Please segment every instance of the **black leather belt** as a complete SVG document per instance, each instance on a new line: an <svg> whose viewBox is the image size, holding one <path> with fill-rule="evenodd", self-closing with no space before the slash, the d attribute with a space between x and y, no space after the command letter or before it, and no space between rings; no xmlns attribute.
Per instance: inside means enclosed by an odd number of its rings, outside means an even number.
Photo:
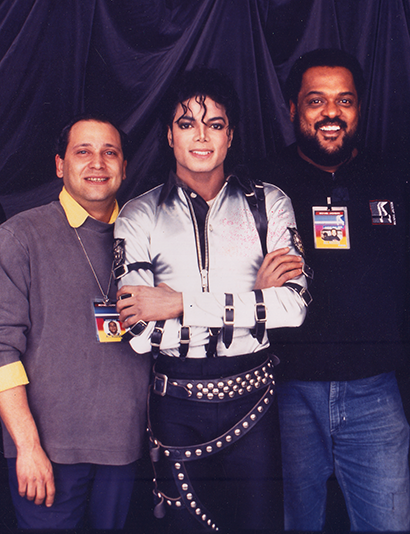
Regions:
<svg viewBox="0 0 410 534"><path fill-rule="evenodd" d="M178 398L198 401L213 402L222 402L234 399L256 391L274 383L273 369L274 365L269 356L264 363L248 371L238 374L218 379L197 379L193 380L185 379L177 379L171 378L164 374L156 372L154 367L152 390L155 394L163 396L167 395Z"/></svg>

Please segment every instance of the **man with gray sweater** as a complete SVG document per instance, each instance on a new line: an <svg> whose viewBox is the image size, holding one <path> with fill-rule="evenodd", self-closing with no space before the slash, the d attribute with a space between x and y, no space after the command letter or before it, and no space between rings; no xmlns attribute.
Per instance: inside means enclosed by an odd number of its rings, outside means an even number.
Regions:
<svg viewBox="0 0 410 534"><path fill-rule="evenodd" d="M118 213L116 194L125 177L126 163L122 133L110 122L100 117L83 116L70 122L60 134L55 172L65 183L58 201L19 214L0 226L0 414L3 425L5 455L8 459L10 487L20 529L72 529L87 525L96 529L123 529L131 496L137 460L140 456L145 423L145 405L149 368L149 357L135 354L128 344L120 343L121 335L109 336L104 325L117 319L111 299L115 297L112 269L113 224Z"/></svg>

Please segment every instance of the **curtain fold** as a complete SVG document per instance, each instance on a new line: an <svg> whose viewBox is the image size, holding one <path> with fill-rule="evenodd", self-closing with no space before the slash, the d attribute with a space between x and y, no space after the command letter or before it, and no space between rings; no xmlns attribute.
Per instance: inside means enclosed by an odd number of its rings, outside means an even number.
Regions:
<svg viewBox="0 0 410 534"><path fill-rule="evenodd" d="M124 0L120 2L108 0L4 0L0 5L0 199L8 216L55 198L61 185L54 172L54 140L64 123L80 112L103 112L113 117L130 136L131 150L126 181L119 197L123 202L161 181L164 175L157 170L167 161L158 118L159 103L172 80L179 72L199 64L219 68L233 78L242 102L242 121L238 133L246 161L251 163L275 154L293 141L293 131L282 89L292 63L300 54L317 47L339 47L357 56L364 69L368 86L362 108L362 137L366 146L377 151L402 157L408 151L410 128L410 73L409 0L248 0Z"/></svg>

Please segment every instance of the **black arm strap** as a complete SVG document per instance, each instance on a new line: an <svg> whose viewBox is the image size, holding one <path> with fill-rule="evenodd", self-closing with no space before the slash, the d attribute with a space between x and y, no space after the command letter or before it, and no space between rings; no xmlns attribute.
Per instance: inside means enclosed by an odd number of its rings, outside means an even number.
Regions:
<svg viewBox="0 0 410 534"><path fill-rule="evenodd" d="M154 274L154 268L152 264L148 262L136 262L126 265L127 264L122 264L114 268L113 271L115 280L117 281L131 271L140 269L152 271Z"/></svg>

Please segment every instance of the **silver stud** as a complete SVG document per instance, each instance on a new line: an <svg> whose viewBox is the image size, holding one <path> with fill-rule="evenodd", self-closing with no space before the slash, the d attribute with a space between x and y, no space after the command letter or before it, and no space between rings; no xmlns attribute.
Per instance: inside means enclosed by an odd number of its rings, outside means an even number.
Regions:
<svg viewBox="0 0 410 534"><path fill-rule="evenodd" d="M164 453L165 456L169 457L170 455L170 451L169 450L165 450Z"/></svg>
<svg viewBox="0 0 410 534"><path fill-rule="evenodd" d="M179 470L181 468L181 464L179 463L175 463L175 465L174 465L177 470Z"/></svg>
<svg viewBox="0 0 410 534"><path fill-rule="evenodd" d="M227 437L226 435L226 440L229 444L232 440L232 436L228 435Z"/></svg>
<svg viewBox="0 0 410 534"><path fill-rule="evenodd" d="M226 395L222 392L221 391L218 395L218 398L222 400L225 396Z"/></svg>
<svg viewBox="0 0 410 534"><path fill-rule="evenodd" d="M188 489L188 484L184 483L183 485L182 483L182 487L183 491L187 491Z"/></svg>
<svg viewBox="0 0 410 534"><path fill-rule="evenodd" d="M251 392L253 388L252 387L251 385L250 385L246 387L246 390L249 392Z"/></svg>
<svg viewBox="0 0 410 534"><path fill-rule="evenodd" d="M203 397L203 396L202 392L197 392L197 395L196 395L198 399L202 399Z"/></svg>
<svg viewBox="0 0 410 534"><path fill-rule="evenodd" d="M255 388L259 388L260 386L260 382L259 381L255 383L254 386Z"/></svg>
<svg viewBox="0 0 410 534"><path fill-rule="evenodd" d="M236 436L240 436L241 432L241 431L240 429L236 429L234 432Z"/></svg>
<svg viewBox="0 0 410 534"><path fill-rule="evenodd" d="M242 395L244 393L244 389L240 388L238 391L239 395Z"/></svg>
<svg viewBox="0 0 410 534"><path fill-rule="evenodd" d="M176 504L176 507L181 507L182 505L181 501L177 500L175 504Z"/></svg>
<svg viewBox="0 0 410 534"><path fill-rule="evenodd" d="M233 381L231 378L230 380L228 380L227 384L229 385L227 386L232 386L234 382Z"/></svg>
<svg viewBox="0 0 410 534"><path fill-rule="evenodd" d="M187 386L188 389L192 389L193 388L193 384L192 383L188 383Z"/></svg>
<svg viewBox="0 0 410 534"><path fill-rule="evenodd" d="M219 381L217 385L219 389L222 389L224 386L224 382Z"/></svg>
<svg viewBox="0 0 410 534"><path fill-rule="evenodd" d="M235 393L234 391L230 391L229 393L229 397L232 398L234 397Z"/></svg>
<svg viewBox="0 0 410 534"><path fill-rule="evenodd" d="M237 377L236 380L237 383L240 383L242 381L241 377Z"/></svg>
<svg viewBox="0 0 410 534"><path fill-rule="evenodd" d="M205 395L209 393L209 389L205 387L204 387L202 391Z"/></svg>
<svg viewBox="0 0 410 534"><path fill-rule="evenodd" d="M265 398L264 401L265 404L268 404L270 402L269 398Z"/></svg>
<svg viewBox="0 0 410 534"><path fill-rule="evenodd" d="M202 450L200 449L196 449L195 453L198 457L202 455Z"/></svg>
<svg viewBox="0 0 410 534"><path fill-rule="evenodd" d="M246 381L242 381L241 385L244 389L247 385L247 382Z"/></svg>
<svg viewBox="0 0 410 534"><path fill-rule="evenodd" d="M229 386L225 386L223 389L224 392L227 393L228 393L230 389Z"/></svg>
<svg viewBox="0 0 410 534"><path fill-rule="evenodd" d="M274 390L272 389L268 392L272 395L274 395Z"/></svg>
<svg viewBox="0 0 410 534"><path fill-rule="evenodd" d="M213 449L212 450L212 446L207 446L206 448L206 452L209 453L211 453Z"/></svg>
<svg viewBox="0 0 410 534"><path fill-rule="evenodd" d="M208 399L211 400L214 398L214 394L212 393L208 393L207 396Z"/></svg>
<svg viewBox="0 0 410 534"><path fill-rule="evenodd" d="M178 475L178 479L182 481L185 478L183 473L179 473Z"/></svg>
<svg viewBox="0 0 410 534"><path fill-rule="evenodd" d="M238 391L239 387L236 383L233 387L234 392Z"/></svg>
<svg viewBox="0 0 410 534"><path fill-rule="evenodd" d="M265 365L263 368L262 366L262 370L265 374L267 370Z"/></svg>
<svg viewBox="0 0 410 534"><path fill-rule="evenodd" d="M203 384L202 383L198 383L196 387L197 387L198 390L202 390L203 386Z"/></svg>
<svg viewBox="0 0 410 534"><path fill-rule="evenodd" d="M265 384L267 383L267 380L264 376L264 378L262 378L262 383Z"/></svg>
<svg viewBox="0 0 410 534"><path fill-rule="evenodd" d="M221 441L218 441L216 444L217 447L220 448L221 448L223 444L222 443Z"/></svg>
<svg viewBox="0 0 410 534"><path fill-rule="evenodd" d="M253 422L256 418L256 414L251 414L251 416L250 417Z"/></svg>
<svg viewBox="0 0 410 534"><path fill-rule="evenodd" d="M211 390L216 386L212 383L208 383L207 386L208 389Z"/></svg>
<svg viewBox="0 0 410 534"><path fill-rule="evenodd" d="M251 376L249 373L245 375L246 380L250 380Z"/></svg>
<svg viewBox="0 0 410 534"><path fill-rule="evenodd" d="M246 429L249 427L249 423L246 421L244 421L242 426Z"/></svg>
<svg viewBox="0 0 410 534"><path fill-rule="evenodd" d="M196 508L197 504L196 501L192 501L190 504L191 508Z"/></svg>
<svg viewBox="0 0 410 534"><path fill-rule="evenodd" d="M210 527L211 526L211 522L212 523L210 519L207 521L207 523Z"/></svg>
<svg viewBox="0 0 410 534"><path fill-rule="evenodd" d="M171 505L172 504L170 500L167 500L167 503L170 507Z"/></svg>
<svg viewBox="0 0 410 534"><path fill-rule="evenodd" d="M259 376L260 375L260 371L258 370L256 370L254 374L256 375L254 376Z"/></svg>
<svg viewBox="0 0 410 534"><path fill-rule="evenodd" d="M207 517L206 514L203 514L201 518L203 521L206 521Z"/></svg>
<svg viewBox="0 0 410 534"><path fill-rule="evenodd" d="M263 406L258 406L257 410L258 410L259 413L262 413L263 409Z"/></svg>
<svg viewBox="0 0 410 534"><path fill-rule="evenodd" d="M198 507L195 511L196 515L198 515L198 517L201 513L201 509L199 508Z"/></svg>
<svg viewBox="0 0 410 534"><path fill-rule="evenodd" d="M193 499L193 495L192 493L188 493L186 496L186 497L188 500L192 500Z"/></svg>
<svg viewBox="0 0 410 534"><path fill-rule="evenodd" d="M254 385L256 381L254 380L256 379L252 379L249 381L250 385Z"/></svg>
<svg viewBox="0 0 410 534"><path fill-rule="evenodd" d="M218 395L219 391L219 390L218 388L214 388L212 391L212 392L214 395Z"/></svg>
<svg viewBox="0 0 410 534"><path fill-rule="evenodd" d="M188 458L190 458L192 453L190 452L192 451L186 450L185 452L185 456Z"/></svg>

